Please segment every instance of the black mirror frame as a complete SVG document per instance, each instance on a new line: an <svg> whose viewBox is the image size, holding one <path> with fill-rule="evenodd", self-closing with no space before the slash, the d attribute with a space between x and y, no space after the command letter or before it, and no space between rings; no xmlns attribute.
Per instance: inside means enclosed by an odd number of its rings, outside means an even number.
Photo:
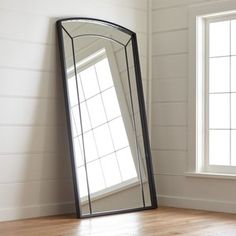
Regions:
<svg viewBox="0 0 236 236"><path fill-rule="evenodd" d="M147 119L146 114L144 97L143 90L139 57L137 39L136 34L132 31L117 24L113 23L103 20L93 18L79 17L73 17L71 18L67 18L61 19L56 22L57 28L58 40L60 56L62 77L64 96L68 134L69 147L71 163L74 192L76 212L77 218L86 218L98 216L112 215L114 214L127 213L158 208L157 200L153 169L152 160L148 130ZM104 25L110 26L127 34L130 35L132 44L135 71L138 100L139 105L141 122L145 153L149 187L150 191L151 206L146 206L138 208L105 212L98 213L94 213L90 215L82 215L80 208L78 184L77 185L76 176L75 163L72 139L71 125L69 113L68 98L66 79L67 78L66 69L65 55L63 43L63 33L62 35L63 28L62 23L71 20L85 20L97 22Z"/></svg>

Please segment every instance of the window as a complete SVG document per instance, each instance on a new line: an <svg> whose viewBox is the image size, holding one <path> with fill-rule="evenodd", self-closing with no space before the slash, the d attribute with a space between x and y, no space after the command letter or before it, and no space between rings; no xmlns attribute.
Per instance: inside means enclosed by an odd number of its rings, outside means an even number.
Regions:
<svg viewBox="0 0 236 236"><path fill-rule="evenodd" d="M235 153L236 135L235 117L236 109L236 88L235 84L236 80L235 76L236 56L236 19L232 16L222 16L220 17L214 17L206 19L206 79L205 83L206 101L206 119L205 123L206 149L206 166L207 170L220 172L223 166L224 167L236 166L236 157ZM221 165L221 169L217 168Z"/></svg>
<svg viewBox="0 0 236 236"><path fill-rule="evenodd" d="M195 8L190 13L190 45L193 47L190 50L190 72L189 95L189 150L190 158L189 171L230 174L236 174L236 13L232 11L232 7L236 8L236 4L232 2L226 4L224 12L217 12L217 9L223 9L221 4L212 4Z"/></svg>
<svg viewBox="0 0 236 236"><path fill-rule="evenodd" d="M138 178L134 160L133 161L132 150L127 132L120 108L117 90L122 90L122 87L118 88L114 86L114 78L109 65L106 49L102 48L89 55L79 62L77 70L77 82L74 74L68 80L69 95L73 141L75 149L75 158L78 177L80 196L85 201L88 194L87 186L84 184L86 179L84 152L85 149L86 164L90 189L91 199L131 185L137 182ZM77 88L79 93L79 103L78 105Z"/></svg>

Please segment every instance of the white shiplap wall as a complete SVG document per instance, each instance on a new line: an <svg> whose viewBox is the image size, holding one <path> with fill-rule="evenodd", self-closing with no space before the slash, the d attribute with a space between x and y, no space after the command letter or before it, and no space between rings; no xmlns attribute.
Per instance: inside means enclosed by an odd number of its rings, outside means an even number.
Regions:
<svg viewBox="0 0 236 236"><path fill-rule="evenodd" d="M152 149L156 182L159 200L159 204L169 206L193 208L218 211L231 212L236 212L236 195L235 180L185 177L188 156L187 143L187 133L188 125L187 114L188 60L188 8L197 4L202 4L208 2L215 2L218 0L153 0L152 19L152 39L153 57L152 69Z"/></svg>
<svg viewBox="0 0 236 236"><path fill-rule="evenodd" d="M104 0L100 1L90 0L86 1L80 0L57 1L53 0L30 1L26 0L0 0L0 133L0 221L68 212L73 211L73 193L67 144L64 109L64 104L62 92L56 37L55 23L58 18L77 16L93 17L115 22L137 32L142 60L142 70L145 90L147 94L147 74L146 70L147 52L147 0Z"/></svg>

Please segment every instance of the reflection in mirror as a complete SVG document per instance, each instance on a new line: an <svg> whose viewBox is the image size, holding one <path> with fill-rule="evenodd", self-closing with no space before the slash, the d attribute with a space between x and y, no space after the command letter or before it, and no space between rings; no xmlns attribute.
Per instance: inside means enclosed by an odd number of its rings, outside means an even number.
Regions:
<svg viewBox="0 0 236 236"><path fill-rule="evenodd" d="M128 212L134 210L148 209L155 208L157 203L153 178L150 151L142 89L136 38L134 33L122 27L106 22L96 20L79 18L62 20L58 22L58 28L64 76L63 80L65 93L72 162L72 166L77 212L79 217L108 214L115 212Z"/></svg>

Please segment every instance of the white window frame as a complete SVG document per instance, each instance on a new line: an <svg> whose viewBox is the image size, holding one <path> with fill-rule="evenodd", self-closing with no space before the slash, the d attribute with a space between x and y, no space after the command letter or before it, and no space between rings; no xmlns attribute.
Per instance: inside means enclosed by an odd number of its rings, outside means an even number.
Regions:
<svg viewBox="0 0 236 236"><path fill-rule="evenodd" d="M188 151L187 175L194 176L219 177L226 176L227 179L231 175L234 179L236 175L236 168L231 166L209 166L206 153L208 148L206 144L207 137L206 132L207 131L206 116L208 112L208 100L206 93L207 88L206 84L208 72L208 60L206 60L206 51L205 45L208 45L206 34L206 22L210 20L223 20L223 18L233 16L232 19L236 14L236 1L231 1L224 2L216 2L194 6L189 8L189 73L188 96Z"/></svg>

